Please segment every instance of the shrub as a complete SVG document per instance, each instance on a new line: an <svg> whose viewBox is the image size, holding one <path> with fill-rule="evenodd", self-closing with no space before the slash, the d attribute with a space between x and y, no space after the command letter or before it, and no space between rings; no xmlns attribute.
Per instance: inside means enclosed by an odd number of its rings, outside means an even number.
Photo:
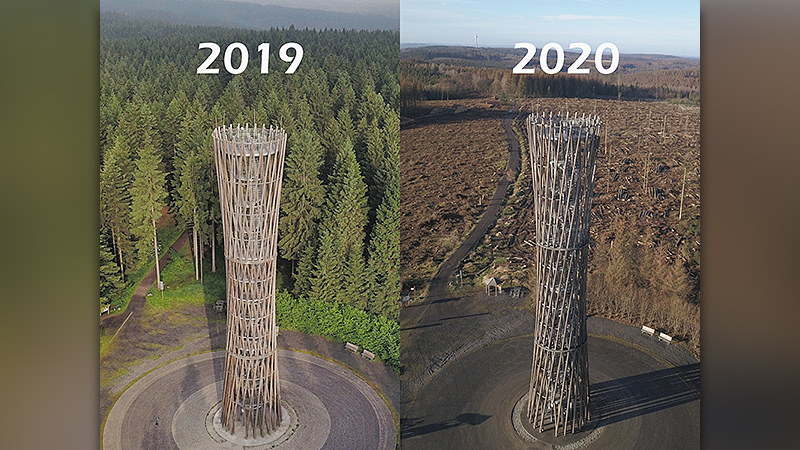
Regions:
<svg viewBox="0 0 800 450"><path fill-rule="evenodd" d="M285 290L276 295L276 322L280 327L321 336L342 342L351 342L371 351L396 371L399 370L399 323L382 316L369 313L348 305L330 301L314 300L294 297Z"/></svg>

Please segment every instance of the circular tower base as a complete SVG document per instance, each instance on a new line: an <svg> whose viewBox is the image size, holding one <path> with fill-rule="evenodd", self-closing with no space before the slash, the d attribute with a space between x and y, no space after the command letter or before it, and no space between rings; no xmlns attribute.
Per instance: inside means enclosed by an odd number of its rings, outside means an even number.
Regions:
<svg viewBox="0 0 800 450"><path fill-rule="evenodd" d="M366 448L382 450L395 450L396 428L391 412L378 393L357 375L337 364L308 354L279 349L282 417L283 421L275 431L265 436L244 436L244 426L237 423L234 434L226 431L221 424L220 413L223 385L224 352L207 353L188 357L157 369L141 378L122 394L110 411L103 430L102 449L107 450L148 449L168 450L243 449L317 450L323 447L342 448Z"/></svg>
<svg viewBox="0 0 800 450"><path fill-rule="evenodd" d="M225 440L240 445L249 447L269 444L278 445L290 437L294 430L291 427L292 423L297 423L296 412L284 401L281 406L282 417L282 421L274 431L263 436L243 436L244 423L237 421L234 426L235 433L232 433L225 429L222 423L222 414L221 403L218 402L206 415L206 428L210 433L212 431Z"/></svg>
<svg viewBox="0 0 800 450"><path fill-rule="evenodd" d="M581 429L569 434L562 436L555 437L553 424L546 424L544 428L540 430L532 425L527 416L527 410L529 394L526 393L515 403L512 414L512 423L514 429L521 439L528 443L539 442L547 444L554 449L574 449L584 447L596 439L602 432L604 428L598 428L599 423L597 409L593 407L593 403L590 403L591 413L591 421Z"/></svg>

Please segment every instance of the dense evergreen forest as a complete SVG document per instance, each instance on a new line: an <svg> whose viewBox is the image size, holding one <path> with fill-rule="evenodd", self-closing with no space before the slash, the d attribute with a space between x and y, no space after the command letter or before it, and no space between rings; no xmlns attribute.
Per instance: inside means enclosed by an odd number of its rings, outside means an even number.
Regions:
<svg viewBox="0 0 800 450"><path fill-rule="evenodd" d="M189 231L195 255L218 251L222 242L218 194L210 133L215 126L225 124L265 123L279 125L288 132L278 246L295 295L311 299L334 300L396 320L400 293L398 267L399 175L398 148L400 87L397 78L399 32L383 31L270 29L265 31L188 26L133 20L119 14L105 13L100 19L100 286L101 302L108 304L118 296L135 269L153 263L155 227L163 213L171 214ZM242 74L197 75L196 71L209 53L197 50L200 42L216 42L224 50L230 42L243 42L250 50L250 64ZM288 64L277 58L278 48L286 42L300 42L305 54L295 74L284 74ZM268 75L260 73L257 46L269 42L273 48ZM221 56L214 65L222 67Z"/></svg>

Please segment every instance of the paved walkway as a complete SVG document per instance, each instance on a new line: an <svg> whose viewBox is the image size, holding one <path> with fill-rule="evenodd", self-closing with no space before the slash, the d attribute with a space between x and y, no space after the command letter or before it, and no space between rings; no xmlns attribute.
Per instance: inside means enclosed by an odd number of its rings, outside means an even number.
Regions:
<svg viewBox="0 0 800 450"><path fill-rule="evenodd" d="M182 449L243 448L217 439L205 429L204 423L206 416L215 402L197 398L219 393L217 386L223 376L224 351L191 356L171 363L148 374L125 391L110 412L103 431L103 448L116 450L131 449ZM295 400L298 420L291 436L277 448L288 449L393 450L396 443L395 424L390 410L377 393L362 379L338 364L307 354L279 349L279 368L282 386L286 385L288 406ZM272 448L270 443L246 448ZM187 435L187 427L199 432Z"/></svg>
<svg viewBox="0 0 800 450"><path fill-rule="evenodd" d="M498 342L460 358L447 366L420 391L404 419L401 437L404 449L456 449L471 448L507 450L570 448L569 444L582 436L553 439L551 435L545 435L546 442L524 442L513 428L511 413L515 404L528 391L533 343L530 336L522 336ZM594 420L599 420L597 433L583 433L593 439L586 448L601 449L665 448L674 449L695 449L700 447L700 399L695 387L699 387L699 363L695 361L675 368L665 365L663 360L639 349L643 347L592 335L589 339L590 391Z"/></svg>
<svg viewBox="0 0 800 450"><path fill-rule="evenodd" d="M498 187L484 215L460 248L443 263L431 284L427 298L404 309L401 315L401 349L404 368L401 419L401 437L404 449L449 449L474 448L489 449L572 448L579 443L595 448L699 448L699 363L689 351L675 344L669 346L642 335L636 328L597 317L588 319L591 393L597 428L583 433L581 443L574 436L566 439L525 442L513 427L512 416L514 407L528 390L532 352L533 312L523 305L524 299L512 299L506 295L488 298L475 291L456 296L449 291L448 282L460 263L484 235L502 203L510 179L514 180L519 159L519 147L508 117L503 122L511 147L509 170Z"/></svg>
<svg viewBox="0 0 800 450"><path fill-rule="evenodd" d="M494 221L507 193L509 184L515 180L519 171L520 151L519 143L511 125L518 112L512 112L507 118L503 119L502 124L506 132L510 154L506 171L499 183L484 213L460 247L442 264L431 282L428 295L424 300L411 305L402 310L400 319L401 327L401 360L405 366L417 367L416 361L428 359L438 350L441 344L435 340L425 338L426 328L438 326L442 318L452 317L459 313L458 305L450 304L460 299L450 295L449 286L450 279L463 260L478 244ZM433 360L423 372L404 377L403 392L403 402L407 402L421 384L435 372L440 364Z"/></svg>

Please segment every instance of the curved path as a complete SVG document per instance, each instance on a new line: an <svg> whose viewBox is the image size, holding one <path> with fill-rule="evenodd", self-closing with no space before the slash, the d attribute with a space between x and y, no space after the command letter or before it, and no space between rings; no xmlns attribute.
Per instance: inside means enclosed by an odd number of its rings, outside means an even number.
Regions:
<svg viewBox="0 0 800 450"><path fill-rule="evenodd" d="M402 362L410 371L403 374L401 438L405 449L450 449L473 448L490 449L577 448L579 443L589 448L612 449L637 448L698 448L700 444L699 419L699 362L678 345L665 345L641 335L638 329L601 318L589 318L589 365L594 429L559 439L533 432L541 441L525 442L514 427L512 417L515 406L529 388L532 349L531 335L518 336L532 331L532 312L506 296L492 297L491 303L482 295L453 296L448 290L448 282L459 264L481 239L496 215L519 160L519 145L512 130L510 117L503 120L512 151L509 167L484 215L460 248L443 263L432 282L427 299L404 309L401 315ZM475 331L480 319L492 321L494 329ZM461 330L453 330L455 321L462 322Z"/></svg>
<svg viewBox="0 0 800 450"><path fill-rule="evenodd" d="M146 295L156 280L155 264L137 286L126 308L122 313L101 317L100 324L100 329L106 331L106 334L110 334L120 331L120 335L124 334L119 328L126 319L133 314L134 318L134 323L137 321L146 302ZM159 267L163 270L170 260L172 251L180 251L188 242L188 232L184 231L171 246L169 251L165 252L159 260ZM128 324L129 328L133 328L132 324Z"/></svg>
<svg viewBox="0 0 800 450"><path fill-rule="evenodd" d="M464 258L472 251L494 221L506 195L510 183L515 180L519 169L520 153L519 143L511 126L513 118L517 116L515 111L501 121L506 132L510 153L506 171L500 181L484 213L481 218L471 231L462 245L442 264L431 282L428 295L424 301L420 302L415 306L425 305L421 308L414 308L404 311L403 324L415 326L424 321L426 316L437 317L436 313L427 314L428 309L433 305L441 304L437 300L445 299L448 295L448 283L454 272Z"/></svg>
<svg viewBox="0 0 800 450"><path fill-rule="evenodd" d="M223 442L203 425L205 417L219 401L220 382L219 378L224 362L224 352L213 352L188 357L162 367L148 374L126 390L111 410L103 431L103 448L109 450L138 449L181 449L244 448L229 442ZM362 379L338 364L307 354L279 349L279 359L282 391L286 391L285 400L298 418L290 437L275 448L292 449L393 450L396 443L395 425L390 411L378 394ZM245 446L254 449L272 448L271 445Z"/></svg>
<svg viewBox="0 0 800 450"><path fill-rule="evenodd" d="M446 367L421 390L414 403L408 410L401 435L404 449L461 449L465 448L502 449L570 448L568 439L546 437L549 443L540 442L528 443L518 436L512 424L511 413L515 404L527 391L530 378L532 343L530 336L521 336L493 344L463 357ZM699 362L671 369L658 359L628 344L593 335L589 340L590 375L593 418L600 421L587 448L600 449L666 448L673 449L691 449L700 447L700 401L695 386L699 381Z"/></svg>
<svg viewBox="0 0 800 450"><path fill-rule="evenodd" d="M415 365L413 360L428 359L430 355L439 350L440 345L435 340L425 339L425 329L437 325L441 319L456 314L457 306L452 304L457 299L449 296L448 286L450 279L461 262L475 247L485 234L494 221L506 195L509 184L515 180L518 174L520 157L520 146L511 125L517 114L518 106L501 122L506 132L510 154L506 171L499 183L483 215L471 231L462 245L442 264L431 282L428 295L425 299L403 309L400 316L401 330L401 359L405 365ZM424 372L416 374L414 383L404 383L403 390L404 401L408 401L418 386L424 383L444 362L434 361L428 365Z"/></svg>

